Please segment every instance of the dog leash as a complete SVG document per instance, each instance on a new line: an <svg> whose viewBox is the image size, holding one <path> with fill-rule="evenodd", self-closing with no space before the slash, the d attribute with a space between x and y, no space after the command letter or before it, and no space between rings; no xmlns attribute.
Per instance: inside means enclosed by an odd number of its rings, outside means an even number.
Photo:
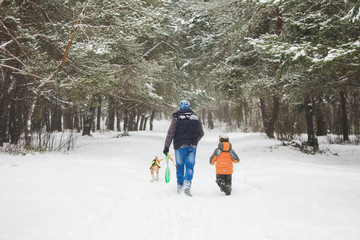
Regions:
<svg viewBox="0 0 360 240"><path fill-rule="evenodd" d="M172 161L175 167L176 168L177 168L177 164L176 166L175 162L171 156L173 155L171 154L172 155L168 155L170 160ZM159 162L160 162L165 159L163 158L164 159L160 159Z"/></svg>

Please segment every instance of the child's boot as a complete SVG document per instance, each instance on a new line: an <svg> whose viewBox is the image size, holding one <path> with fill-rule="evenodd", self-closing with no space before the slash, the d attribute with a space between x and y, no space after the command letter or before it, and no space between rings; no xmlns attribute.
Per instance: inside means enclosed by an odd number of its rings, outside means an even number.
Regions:
<svg viewBox="0 0 360 240"><path fill-rule="evenodd" d="M225 195L230 195L232 190L231 185L225 185L224 189Z"/></svg>
<svg viewBox="0 0 360 240"><path fill-rule="evenodd" d="M224 192L224 189L225 185L224 180L223 182L220 178L219 180L216 180L217 185L220 187L220 191L223 192Z"/></svg>

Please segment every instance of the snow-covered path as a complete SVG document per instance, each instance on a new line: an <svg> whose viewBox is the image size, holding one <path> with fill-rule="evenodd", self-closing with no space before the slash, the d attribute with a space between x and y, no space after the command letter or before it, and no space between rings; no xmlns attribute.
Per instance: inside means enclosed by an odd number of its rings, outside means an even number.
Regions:
<svg viewBox="0 0 360 240"><path fill-rule="evenodd" d="M360 240L360 173L359 146L325 146L339 155L326 154L306 155L290 148L280 146L279 142L267 139L260 134L230 133L230 140L241 159L240 163L234 166L233 183L233 192L231 196L224 196L215 184L215 171L214 166L209 165L209 158L217 144L217 133L207 133L199 145L191 198L176 193L175 168L171 163L171 181L167 185L164 181L165 162L162 162L160 181L151 183L149 165L155 155L161 156L166 131L132 133L130 137L114 138L114 134L98 135L80 138L76 149L68 154L52 153L21 156L0 155L0 240L95 240L144 239L148 240L207 239L211 240L226 239L259 240L266 239L289 240Z"/></svg>

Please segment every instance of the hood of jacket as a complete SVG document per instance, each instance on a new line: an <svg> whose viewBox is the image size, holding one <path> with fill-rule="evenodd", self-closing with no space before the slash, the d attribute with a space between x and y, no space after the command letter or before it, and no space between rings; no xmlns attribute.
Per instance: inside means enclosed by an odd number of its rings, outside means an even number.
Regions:
<svg viewBox="0 0 360 240"><path fill-rule="evenodd" d="M189 108L187 109L181 109L174 113L173 114L172 116L175 117L181 114L186 113L195 113Z"/></svg>
<svg viewBox="0 0 360 240"><path fill-rule="evenodd" d="M229 152L232 148L232 147L231 143L227 142L221 142L218 144L218 148L222 150L224 152Z"/></svg>

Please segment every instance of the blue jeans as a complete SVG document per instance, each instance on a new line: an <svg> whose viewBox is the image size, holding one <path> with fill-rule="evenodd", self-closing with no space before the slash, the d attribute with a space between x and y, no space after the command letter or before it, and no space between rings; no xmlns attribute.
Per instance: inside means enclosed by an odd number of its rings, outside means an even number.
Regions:
<svg viewBox="0 0 360 240"><path fill-rule="evenodd" d="M191 185L191 182L193 178L193 171L195 163L196 149L196 147L191 147L187 148L183 148L177 149L175 151L175 157L177 168L177 184L182 186L184 183L184 181L188 181Z"/></svg>

